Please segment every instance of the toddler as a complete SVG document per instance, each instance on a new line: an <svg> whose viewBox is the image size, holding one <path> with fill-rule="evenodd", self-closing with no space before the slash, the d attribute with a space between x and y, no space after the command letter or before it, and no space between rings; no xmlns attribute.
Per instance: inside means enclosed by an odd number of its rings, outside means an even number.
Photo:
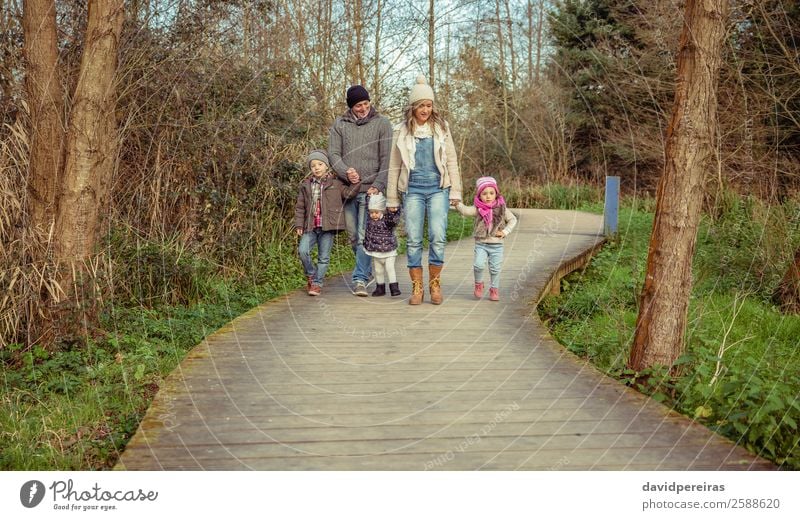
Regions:
<svg viewBox="0 0 800 520"><path fill-rule="evenodd" d="M515 215L506 207L505 201L499 192L496 180L492 177L486 176L478 179L476 183L476 194L474 200L475 206L466 206L459 201L455 207L463 216L475 216L474 231L475 245L473 266L475 283L474 288L474 297L481 300L484 293L483 271L488 259L490 277L489 300L494 301L499 301L499 285L501 268L503 260L503 239L510 234L517 222Z"/></svg>
<svg viewBox="0 0 800 520"><path fill-rule="evenodd" d="M397 254L397 240L394 233L394 229L399 221L400 211L386 212L386 197L379 193L368 196L368 216L363 244L366 254L372 257L373 267L376 283L376 288L371 296L382 296L386 294L385 288L386 278L388 278L391 296L397 296L401 294L397 280L395 268L395 262Z"/></svg>

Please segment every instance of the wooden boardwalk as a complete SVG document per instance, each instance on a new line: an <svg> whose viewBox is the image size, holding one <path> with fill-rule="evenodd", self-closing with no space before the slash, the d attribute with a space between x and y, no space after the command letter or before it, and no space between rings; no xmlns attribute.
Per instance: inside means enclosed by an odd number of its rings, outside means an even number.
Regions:
<svg viewBox="0 0 800 520"><path fill-rule="evenodd" d="M117 469L255 470L465 470L469 469L592 470L774 469L773 465L603 375L559 346L537 319L532 303L549 288L552 275L576 268L600 242L601 216L565 211L521 210L519 226L507 241L500 302L477 301L472 298L472 239L448 244L443 281L445 303L407 306L409 287L404 258L397 261L403 297L358 298L348 293L348 275L329 280L321 297L312 298L299 290L248 312L199 344L164 383L141 425L122 455Z"/></svg>

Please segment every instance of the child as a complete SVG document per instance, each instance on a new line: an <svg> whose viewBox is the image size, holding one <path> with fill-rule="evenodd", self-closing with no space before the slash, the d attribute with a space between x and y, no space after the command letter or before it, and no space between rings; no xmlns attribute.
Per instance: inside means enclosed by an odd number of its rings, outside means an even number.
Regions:
<svg viewBox="0 0 800 520"><path fill-rule="evenodd" d="M324 279L330 260L330 255L335 234L345 228L343 208L344 202L358 194L360 187L360 183L345 186L336 176L331 174L327 153L323 150L312 150L307 157L306 162L311 174L301 182L296 204L294 224L296 233L300 238L298 251L307 279L307 291L310 296L317 296L321 294ZM311 252L315 245L318 249L318 262L315 267L311 257Z"/></svg>
<svg viewBox="0 0 800 520"><path fill-rule="evenodd" d="M397 280L395 268L395 262L397 254L397 240L394 233L394 229L399 221L400 211L386 212L386 197L380 193L369 196L368 203L369 217L367 221L363 245L365 252L373 259L373 270L376 282L376 288L372 296L385 296L385 278L388 277L391 296L397 296L401 294Z"/></svg>
<svg viewBox="0 0 800 520"><path fill-rule="evenodd" d="M503 258L503 239L510 234L516 224L517 220L513 213L506 207L505 201L499 192L496 181L493 177L487 176L478 179L476 183L476 194L474 200L475 206L466 206L459 201L455 208L464 216L475 216L474 232L475 244L473 268L475 281L474 292L475 298L481 299L484 291L483 270L488 258L490 277L489 301L499 301L499 284L500 274Z"/></svg>

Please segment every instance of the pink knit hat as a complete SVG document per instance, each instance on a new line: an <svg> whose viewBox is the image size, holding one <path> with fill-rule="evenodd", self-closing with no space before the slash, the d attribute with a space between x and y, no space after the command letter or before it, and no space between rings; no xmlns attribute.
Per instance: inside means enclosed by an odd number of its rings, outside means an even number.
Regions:
<svg viewBox="0 0 800 520"><path fill-rule="evenodd" d="M499 196L499 190L495 178L490 176L479 177L476 183L476 196L479 196L482 191L487 187L493 187Z"/></svg>

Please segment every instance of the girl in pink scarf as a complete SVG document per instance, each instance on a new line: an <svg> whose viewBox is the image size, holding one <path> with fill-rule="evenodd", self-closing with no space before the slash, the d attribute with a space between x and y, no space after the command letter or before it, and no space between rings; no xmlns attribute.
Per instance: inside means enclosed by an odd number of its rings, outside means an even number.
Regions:
<svg viewBox="0 0 800 520"><path fill-rule="evenodd" d="M455 207L463 216L475 216L474 234L475 242L475 251L473 265L475 282L474 295L477 299L482 299L484 290L483 275L484 268L488 261L491 280L489 292L489 301L499 301L499 285L503 256L503 243L505 238L513 229L517 221L516 217L506 206L504 198L500 195L496 180L492 177L486 176L478 179L476 185L476 194L474 200L475 206L466 206L459 202Z"/></svg>

